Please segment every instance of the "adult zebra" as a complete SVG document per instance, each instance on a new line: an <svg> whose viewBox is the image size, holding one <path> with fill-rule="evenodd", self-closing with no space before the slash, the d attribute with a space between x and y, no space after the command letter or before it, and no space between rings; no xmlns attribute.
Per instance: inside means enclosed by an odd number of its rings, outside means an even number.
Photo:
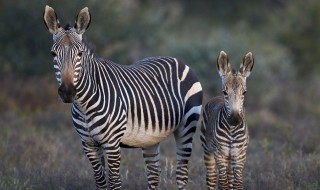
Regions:
<svg viewBox="0 0 320 190"><path fill-rule="evenodd" d="M252 53L250 52L245 55L242 63L238 71L230 67L228 56L224 51L221 51L217 60L217 66L222 82L222 90L224 95L212 98L206 105L203 112L203 118L200 136L204 150L204 160L207 171L206 181L209 190L214 190L216 185L217 178L216 169L218 172L219 189L243 189L242 174L246 158L246 152L249 139L247 124L245 118L245 114L243 106L244 96L247 90L246 85L246 78L250 75L254 65L254 61Z"/></svg>
<svg viewBox="0 0 320 190"><path fill-rule="evenodd" d="M137 147L142 148L147 170L148 188L153 190L158 186L160 169L159 162L159 143L173 132L176 140L177 163L176 178L179 189L184 189L188 179L188 162L192 149L192 140L201 111L202 99L202 88L197 78L188 67L176 59L169 57L163 57L147 58L129 66L118 65L110 61L97 57L83 40L83 35L90 23L90 14L88 8L81 9L77 17L74 27L67 26L62 28L53 7L45 6L44 21L46 26L53 37L52 53L54 57L54 66L56 77L60 85L58 92L63 102L72 104L72 117L74 126L81 138L84 151L92 165L94 172L97 189L106 189L109 184L109 189L121 189L121 182L119 169L120 165L120 147ZM107 156L109 173L109 181L106 180L104 155L103 150L105 150Z"/></svg>

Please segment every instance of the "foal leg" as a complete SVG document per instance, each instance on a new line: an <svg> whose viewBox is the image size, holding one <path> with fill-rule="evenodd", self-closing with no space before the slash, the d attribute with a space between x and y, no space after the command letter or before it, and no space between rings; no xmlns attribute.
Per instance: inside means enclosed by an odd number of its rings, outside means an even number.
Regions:
<svg viewBox="0 0 320 190"><path fill-rule="evenodd" d="M227 169L227 174L228 184L229 190L232 190L233 189L234 179L234 174L233 169L231 165L230 163Z"/></svg>
<svg viewBox="0 0 320 190"><path fill-rule="evenodd" d="M206 177L206 179L208 190L214 190L216 185L217 177L215 165L215 161L214 156L213 154L205 150L204 155L204 161L206 168L207 172Z"/></svg>
<svg viewBox="0 0 320 190"><path fill-rule="evenodd" d="M245 162L247 156L243 155L236 158L232 159L231 160L231 165L233 172L233 188L239 190L237 189L242 190L243 188L243 182L242 175Z"/></svg>
<svg viewBox="0 0 320 190"><path fill-rule="evenodd" d="M227 190L228 188L228 179L227 175L228 163L228 159L222 155L216 152L215 155L215 160L217 164L218 172L219 175L218 180L218 184L219 190Z"/></svg>

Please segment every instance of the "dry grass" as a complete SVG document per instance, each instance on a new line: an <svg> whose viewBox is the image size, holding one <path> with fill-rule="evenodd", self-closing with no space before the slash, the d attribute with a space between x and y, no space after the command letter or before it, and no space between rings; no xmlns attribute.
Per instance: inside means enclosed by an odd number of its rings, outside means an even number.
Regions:
<svg viewBox="0 0 320 190"><path fill-rule="evenodd" d="M95 189L94 181L90 165L82 151L80 140L78 136L72 128L71 123L67 117L68 113L61 108L52 108L47 111L37 116L20 117L13 114L1 114L1 126L2 131L0 135L2 140L0 144L0 156L3 160L0 164L0 189ZM319 189L320 185L319 181L320 177L320 156L318 152L306 154L299 147L295 149L288 144L279 144L271 139L266 138L262 139L257 139L252 136L249 147L247 163L244 172L244 184L247 189L280 189L284 190L303 189ZM145 169L140 149L122 149L121 173L124 189L146 189ZM163 142L161 148L161 161L162 171L161 176L160 189L176 189L175 180L175 154L173 137L171 137ZM194 150L190 164L190 173L188 189L206 189L204 178L205 178L205 172L202 159L203 154L201 148L198 134L196 134L194 144ZM53 114L57 117L54 119L50 118Z"/></svg>
<svg viewBox="0 0 320 190"><path fill-rule="evenodd" d="M3 100L1 104L6 106L14 104L14 109L1 109L0 120L0 159L0 189L27 189L38 190L45 189L49 190L70 189L95 189L93 173L89 162L83 153L79 137L73 129L68 106L59 102L58 98L51 94L48 106L33 104L20 104L24 101L14 102L15 95L11 95L10 90L0 93ZM244 172L244 183L245 189L270 190L285 190L308 189L313 190L320 189L320 132L317 118L312 117L296 120L285 119L264 109L254 110L249 108L247 112L251 138L247 155L248 158ZM123 189L147 189L144 164L140 149L122 149L121 172ZM176 189L175 174L175 155L174 140L172 136L161 144L161 165L162 171L161 176L160 189ZM205 180L205 171L202 159L203 155L198 134L195 134L194 149L189 167L189 183L186 189L206 189ZM27 97L36 103L37 95L30 93ZM49 89L55 88L55 84L49 84ZM25 96L24 93L18 96Z"/></svg>

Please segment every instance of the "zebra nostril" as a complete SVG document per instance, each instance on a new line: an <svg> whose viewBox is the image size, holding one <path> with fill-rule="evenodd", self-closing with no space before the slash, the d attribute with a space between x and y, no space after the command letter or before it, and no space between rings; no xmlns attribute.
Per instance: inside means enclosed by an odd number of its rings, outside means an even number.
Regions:
<svg viewBox="0 0 320 190"><path fill-rule="evenodd" d="M62 93L69 97L69 96L73 96L75 93L75 89L73 85L67 85L62 88Z"/></svg>
<svg viewBox="0 0 320 190"><path fill-rule="evenodd" d="M76 94L76 90L75 86L71 86L70 89L70 94L71 96L75 96Z"/></svg>
<svg viewBox="0 0 320 190"><path fill-rule="evenodd" d="M61 96L63 94L64 90L63 91L63 86L61 85L58 89L58 94Z"/></svg>
<svg viewBox="0 0 320 190"><path fill-rule="evenodd" d="M66 85L62 84L58 89L58 93L60 97L64 103L71 103L73 100L76 94L76 87L75 89L74 85Z"/></svg>

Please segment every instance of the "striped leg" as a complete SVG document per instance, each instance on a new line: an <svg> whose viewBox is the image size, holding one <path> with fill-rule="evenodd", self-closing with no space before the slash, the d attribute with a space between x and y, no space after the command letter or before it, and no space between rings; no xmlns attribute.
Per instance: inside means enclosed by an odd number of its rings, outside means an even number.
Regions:
<svg viewBox="0 0 320 190"><path fill-rule="evenodd" d="M232 185L233 183L233 188L238 190L239 189L243 189L243 185L242 174L244 166L246 160L246 156L247 144L245 144L243 148L239 150L239 148L237 148L235 149L239 151L231 150L231 155L230 166L232 169L233 174L233 178Z"/></svg>
<svg viewBox="0 0 320 190"><path fill-rule="evenodd" d="M238 165L233 168L234 172L234 175L233 188L238 190L242 190L243 188L242 172L243 168L241 165Z"/></svg>
<svg viewBox="0 0 320 190"><path fill-rule="evenodd" d="M142 149L143 155L146 165L147 175L148 185L148 189L151 190L156 189L159 183L159 176L161 171L159 162L160 156L160 148L159 144L156 144L156 145Z"/></svg>
<svg viewBox="0 0 320 190"><path fill-rule="evenodd" d="M235 189L233 188L234 180L234 175L233 168L230 164L228 167L227 174L228 184L229 190Z"/></svg>
<svg viewBox="0 0 320 190"><path fill-rule="evenodd" d="M218 153L215 153L215 160L217 164L219 178L218 179L218 184L219 190L227 190L228 188L228 181L227 174L228 162L227 158L224 157Z"/></svg>
<svg viewBox="0 0 320 190"><path fill-rule="evenodd" d="M106 189L107 187L107 183L105 173L105 165L103 153L102 148L97 146L87 144L84 142L82 142L83 148L85 153L92 165L94 172L95 179L97 188L100 189Z"/></svg>
<svg viewBox="0 0 320 190"><path fill-rule="evenodd" d="M188 118L189 121L191 118L191 122L189 124L187 123L186 127L180 126L174 133L176 142L177 150L176 148L177 160L176 178L177 184L179 189L185 189L185 187L188 182L188 162L190 158L192 150L192 144L193 136L196 130L196 125L198 120L198 113L194 120L193 121L191 117Z"/></svg>
<svg viewBox="0 0 320 190"><path fill-rule="evenodd" d="M213 154L208 152L205 150L204 156L204 160L207 172L206 177L206 179L208 190L214 190L216 185L217 177L215 165L215 161L214 156Z"/></svg>
<svg viewBox="0 0 320 190"><path fill-rule="evenodd" d="M231 165L233 169L233 174L234 179L233 184L233 188L238 190L239 189L243 189L243 185L242 174L246 157L245 155L241 157L243 158L238 158L234 160L232 158L231 163Z"/></svg>
<svg viewBox="0 0 320 190"><path fill-rule="evenodd" d="M108 165L108 183L109 189L116 190L121 189L120 167L121 154L120 153L120 147L119 143L115 143L117 144L107 144L103 145L107 155Z"/></svg>
<svg viewBox="0 0 320 190"><path fill-rule="evenodd" d="M208 148L207 143L205 135L206 135L206 122L203 121L207 118L205 118L205 112L204 114L204 118L202 121L201 133L200 138L204 152L204 165L205 163L207 173L206 174L206 181L208 189L209 190L214 190L216 185L217 178L215 158L214 157L214 153L211 152L213 151L209 151Z"/></svg>

